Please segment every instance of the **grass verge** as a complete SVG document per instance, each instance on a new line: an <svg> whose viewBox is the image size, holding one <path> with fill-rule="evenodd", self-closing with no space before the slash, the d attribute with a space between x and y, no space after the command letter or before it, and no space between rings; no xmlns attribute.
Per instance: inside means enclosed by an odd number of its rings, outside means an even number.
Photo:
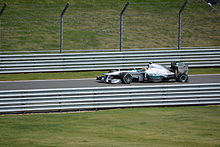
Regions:
<svg viewBox="0 0 220 147"><path fill-rule="evenodd" d="M0 81L7 81L24 80L41 80L58 79L73 79L90 78L95 78L99 75L100 75L105 71L94 71L92 72L65 72L47 73L34 73L16 74L0 74Z"/></svg>
<svg viewBox="0 0 220 147"><path fill-rule="evenodd" d="M81 147L87 146L94 147L99 147L103 146L107 147L118 146L122 147L141 146L145 146L158 147L163 146L193 147L197 146L202 147L220 146L220 142L219 138L220 134L220 106L198 106L196 107L171 107L149 108L117 109L113 110L92 112L76 113L48 114L15 115L0 115L0 146L9 147L9 146L18 147L18 146L27 147L35 146L36 147L48 146L70 147L68 146Z"/></svg>
<svg viewBox="0 0 220 147"><path fill-rule="evenodd" d="M190 68L189 70L189 74L220 74L220 68Z"/></svg>
<svg viewBox="0 0 220 147"><path fill-rule="evenodd" d="M59 79L73 79L90 78L95 78L100 75L103 75L101 74L107 71L94 71L92 72L66 72L48 73L35 73L17 74L0 74L0 81L8 81L25 80L42 80ZM220 68L190 68L190 70L189 74L220 74Z"/></svg>

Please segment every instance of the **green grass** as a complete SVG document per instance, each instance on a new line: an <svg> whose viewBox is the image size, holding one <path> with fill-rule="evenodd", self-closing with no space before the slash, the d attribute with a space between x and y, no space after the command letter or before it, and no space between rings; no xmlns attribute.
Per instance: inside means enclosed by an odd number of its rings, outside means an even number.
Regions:
<svg viewBox="0 0 220 147"><path fill-rule="evenodd" d="M65 72L47 73L35 73L17 74L0 74L0 81L6 81L23 80L40 80L57 79L73 79L90 78L95 78L99 75L100 75L106 71L95 71L93 72Z"/></svg>
<svg viewBox="0 0 220 147"><path fill-rule="evenodd" d="M220 68L190 68L189 70L189 74L220 74Z"/></svg>
<svg viewBox="0 0 220 147"><path fill-rule="evenodd" d="M0 48L1 51L28 51L51 50L59 50L59 16L66 3L69 2L70 6L67 11L64 18L64 50L101 49L119 49L119 15L127 0L72 0L36 0L1 0L0 5L1 7L5 3L9 4L1 17L0 28L1 33ZM159 0L155 1L149 0L129 0L130 4L124 15L124 37L123 48L144 48L177 47L177 21L179 9L183 3L183 1L175 0ZM220 46L220 13L219 4L213 9L202 0L191 0L184 11L183 16L182 46Z"/></svg>
<svg viewBox="0 0 220 147"><path fill-rule="evenodd" d="M17 74L0 74L0 81L8 81L25 80L40 80L57 79L73 79L90 78L95 78L98 76L103 75L101 74L107 72L105 71L95 71L93 72L65 72L47 73L35 73ZM190 74L220 74L220 68L190 68L189 73Z"/></svg>
<svg viewBox="0 0 220 147"><path fill-rule="evenodd" d="M47 114L13 115L0 115L0 146L5 147L74 147L83 147L87 146L92 147L135 147L133 146L144 147L148 146L155 147L201 147L209 147L220 146L220 142L219 138L220 134L220 106L198 106L194 107L171 107L149 108L118 109L112 110L91 112L73 113Z"/></svg>

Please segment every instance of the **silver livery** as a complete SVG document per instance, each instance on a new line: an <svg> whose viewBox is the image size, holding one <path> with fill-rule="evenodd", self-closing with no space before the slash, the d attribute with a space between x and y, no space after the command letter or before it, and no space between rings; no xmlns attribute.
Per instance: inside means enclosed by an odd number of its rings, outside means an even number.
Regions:
<svg viewBox="0 0 220 147"><path fill-rule="evenodd" d="M170 68L160 64L150 63L145 67L139 69L127 70L113 70L108 73L104 73L103 76L96 77L98 78L96 79L100 82L115 84L118 83L130 84L130 83L135 81L140 82L157 82L173 80L180 82L188 82L188 67L185 63L181 62L172 62Z"/></svg>

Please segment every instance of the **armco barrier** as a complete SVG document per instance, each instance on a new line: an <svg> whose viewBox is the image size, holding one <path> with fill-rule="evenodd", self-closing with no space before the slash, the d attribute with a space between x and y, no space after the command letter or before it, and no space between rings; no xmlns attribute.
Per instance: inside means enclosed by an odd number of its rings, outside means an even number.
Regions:
<svg viewBox="0 0 220 147"><path fill-rule="evenodd" d="M113 108L135 107L158 106L166 106L189 105L199 105L216 104L220 104L220 83L209 83L207 84L180 84L141 86L107 87L79 88L51 89L24 90L20 90L0 91L0 113L16 113L45 111L49 112L53 111L82 110L98 109Z"/></svg>
<svg viewBox="0 0 220 147"><path fill-rule="evenodd" d="M0 55L0 74L7 73L17 73L40 72L45 72L68 71L81 71L98 70L119 69L123 69L136 68L145 66L149 62L154 62L163 64L167 65L174 61L182 61L186 63L191 67L211 67L220 66L220 49L215 48L213 49L195 49L173 50L164 50L142 51L136 51L114 52L110 52L88 53L74 53L52 54L29 54L7 55Z"/></svg>

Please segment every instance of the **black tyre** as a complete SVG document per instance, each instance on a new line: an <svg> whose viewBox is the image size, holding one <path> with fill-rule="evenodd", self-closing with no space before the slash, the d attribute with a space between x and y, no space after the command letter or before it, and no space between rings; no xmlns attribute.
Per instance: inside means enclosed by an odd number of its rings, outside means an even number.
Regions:
<svg viewBox="0 0 220 147"><path fill-rule="evenodd" d="M186 74L180 74L177 79L178 82L188 82L188 75Z"/></svg>
<svg viewBox="0 0 220 147"><path fill-rule="evenodd" d="M131 75L132 74L127 73L123 73L122 75L122 79L121 79L124 84L130 84L132 82L133 78Z"/></svg>

